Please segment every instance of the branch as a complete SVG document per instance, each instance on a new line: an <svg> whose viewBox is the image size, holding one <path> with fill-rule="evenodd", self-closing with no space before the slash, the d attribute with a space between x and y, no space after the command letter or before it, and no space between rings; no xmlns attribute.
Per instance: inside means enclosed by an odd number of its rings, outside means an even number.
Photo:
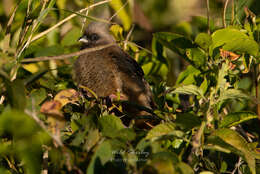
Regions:
<svg viewBox="0 0 260 174"><path fill-rule="evenodd" d="M50 137L55 141L55 144L56 142L58 146L62 147L64 146L62 142L59 138L59 137L56 136L52 134L48 131L48 129L42 121L33 113L28 110L25 110L25 113L31 117L31 118L35 120L35 121L43 130L47 132Z"/></svg>
<svg viewBox="0 0 260 174"><path fill-rule="evenodd" d="M224 3L223 15L223 19L222 17L223 23L223 27L226 28L226 11L229 0L226 0L225 5Z"/></svg>
<svg viewBox="0 0 260 174"><path fill-rule="evenodd" d="M61 60L69 58L76 56L79 56L87 53L96 51L100 50L116 45L115 43L111 43L113 44L109 44L96 47L92 48L88 48L81 50L80 51L67 54L60 55L56 56L44 56L33 58L27 58L22 60L21 63L36 62L42 61L55 60Z"/></svg>
<svg viewBox="0 0 260 174"><path fill-rule="evenodd" d="M32 42L36 40L45 35L54 29L58 27L64 23L77 16L77 14L73 14L69 16L56 24L48 29L40 33L34 37L32 38L30 42ZM106 0L99 2L92 5L86 8L82 9L75 13L82 13L96 6L98 6L109 2L112 0Z"/></svg>

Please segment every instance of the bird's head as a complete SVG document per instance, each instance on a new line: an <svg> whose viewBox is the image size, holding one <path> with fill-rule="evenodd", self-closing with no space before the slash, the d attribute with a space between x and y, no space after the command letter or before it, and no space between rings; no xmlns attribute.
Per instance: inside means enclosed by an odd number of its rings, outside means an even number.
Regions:
<svg viewBox="0 0 260 174"><path fill-rule="evenodd" d="M79 38L79 42L81 42L83 47L83 48L92 47L103 45L115 42L115 40L111 34L109 32L109 25L105 23L99 22L93 22L89 24L85 31L83 36Z"/></svg>

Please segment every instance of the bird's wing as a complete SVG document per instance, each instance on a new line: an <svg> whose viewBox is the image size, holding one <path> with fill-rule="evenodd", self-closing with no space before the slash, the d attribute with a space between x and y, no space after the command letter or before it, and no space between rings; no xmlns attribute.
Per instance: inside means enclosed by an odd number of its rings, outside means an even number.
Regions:
<svg viewBox="0 0 260 174"><path fill-rule="evenodd" d="M142 69L138 63L128 54L125 52L120 48L117 48L119 49L113 51L111 56L113 57L116 62L117 65L120 70L124 72L129 74L133 74L133 73L142 78L143 78L144 74L143 70Z"/></svg>

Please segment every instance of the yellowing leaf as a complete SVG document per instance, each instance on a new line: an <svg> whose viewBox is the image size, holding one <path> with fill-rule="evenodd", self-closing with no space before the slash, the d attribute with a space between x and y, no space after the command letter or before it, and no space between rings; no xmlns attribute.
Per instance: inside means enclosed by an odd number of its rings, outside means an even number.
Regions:
<svg viewBox="0 0 260 174"><path fill-rule="evenodd" d="M113 0L110 2L110 6L115 10L122 22L125 30L129 30L131 26L131 19L126 10L121 0Z"/></svg>
<svg viewBox="0 0 260 174"><path fill-rule="evenodd" d="M54 98L54 100L59 102L61 103L61 107L62 107L67 104L70 103L76 103L78 100L78 94L76 90L72 89L65 89L67 90L63 90L58 93Z"/></svg>
<svg viewBox="0 0 260 174"><path fill-rule="evenodd" d="M23 64L22 67L28 71L32 73L35 73L39 71L39 67L43 66L45 64L43 62L39 62L36 64L37 63L27 64Z"/></svg>
<svg viewBox="0 0 260 174"><path fill-rule="evenodd" d="M41 107L40 112L41 112L48 115L48 116L52 116L59 119L59 118L63 119L63 116L61 112L60 111L61 107L62 109L62 104L58 101L53 100L51 101L46 101Z"/></svg>

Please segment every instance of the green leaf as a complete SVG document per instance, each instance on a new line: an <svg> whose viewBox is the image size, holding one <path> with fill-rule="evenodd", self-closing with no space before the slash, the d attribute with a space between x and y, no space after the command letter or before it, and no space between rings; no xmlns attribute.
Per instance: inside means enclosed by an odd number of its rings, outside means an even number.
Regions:
<svg viewBox="0 0 260 174"><path fill-rule="evenodd" d="M88 133L87 138L86 136L86 141L84 145L84 148L88 151L98 143L100 139L100 135L98 129L93 129L95 130L90 130Z"/></svg>
<svg viewBox="0 0 260 174"><path fill-rule="evenodd" d="M97 148L94 155L92 157L89 165L88 166L86 173L89 174L103 173L105 163L113 159L113 153L111 145L109 142L110 141L105 141L101 143Z"/></svg>
<svg viewBox="0 0 260 174"><path fill-rule="evenodd" d="M23 111L24 110L26 106L26 102L25 89L24 82L22 80L18 79L17 79L12 82L6 81L6 83L5 83L8 95L8 99L10 100L11 106L15 109Z"/></svg>
<svg viewBox="0 0 260 174"><path fill-rule="evenodd" d="M187 164L183 162L178 163L175 167L175 169L176 167L178 172L179 170L181 174L194 174L193 169L191 168L192 167Z"/></svg>
<svg viewBox="0 0 260 174"><path fill-rule="evenodd" d="M210 55L212 55L215 48L222 46L223 46L223 49L230 51L237 51L241 53L247 53L255 56L257 55L259 50L258 45L255 41L251 39L244 33L236 29L230 28L225 28L227 29L222 29L218 30L212 34L212 45L210 48Z"/></svg>
<svg viewBox="0 0 260 174"><path fill-rule="evenodd" d="M181 127L181 128L187 131L190 130L195 127L199 126L201 122L198 116L194 115L190 113L179 113L181 114L177 114L177 117L175 121L177 123L175 124Z"/></svg>
<svg viewBox="0 0 260 174"><path fill-rule="evenodd" d="M199 96L205 99L204 94L203 96L203 91L198 87L194 85L187 85L179 87L178 87L173 91L170 93L178 94L182 94L195 95Z"/></svg>
<svg viewBox="0 0 260 174"><path fill-rule="evenodd" d="M157 138L168 134L173 131L175 126L173 124L169 123L163 123L165 124L160 124L154 127L147 133L146 138L147 139L153 140Z"/></svg>
<svg viewBox="0 0 260 174"><path fill-rule="evenodd" d="M235 131L230 129L224 128L216 131L214 134L223 140L227 143L231 145L239 151L242 152L244 157L247 162L250 169L253 174L256 174L255 167L255 160L256 156L253 152L256 150L252 148L242 136Z"/></svg>
<svg viewBox="0 0 260 174"><path fill-rule="evenodd" d="M63 47L62 47L58 45L54 45L56 46L45 47L41 49L37 50L36 54L35 52L35 57L46 56L52 56L59 55L64 53L64 51Z"/></svg>
<svg viewBox="0 0 260 174"><path fill-rule="evenodd" d="M132 21L131 18L126 10L126 8L123 8L123 4L121 0L112 0L111 2L110 0L110 5L117 13L118 11L118 16L121 20L123 24L125 30L129 30L131 26Z"/></svg>
<svg viewBox="0 0 260 174"><path fill-rule="evenodd" d="M219 127L220 125L220 128L235 126L243 122L245 122L252 119L257 119L258 117L255 113L251 112L247 112L245 111L243 112L237 112L226 115L222 121L221 120Z"/></svg>
<svg viewBox="0 0 260 174"><path fill-rule="evenodd" d="M232 41L234 42L227 42L223 47L224 50L226 50L234 52L243 53L247 53L254 56L257 56L259 51L259 46L257 42L250 38L239 38L235 40Z"/></svg>
<svg viewBox="0 0 260 174"><path fill-rule="evenodd" d="M212 40L211 36L206 33L200 33L196 36L195 40L195 44L196 42L201 48L205 50L205 51L209 49L210 45L212 44Z"/></svg>
<svg viewBox="0 0 260 174"><path fill-rule="evenodd" d="M222 92L222 90L227 88L228 86L227 80L226 80L225 76L229 75L228 74L228 70L229 68L227 64L225 63L223 63L221 68L218 73L217 85L216 88L217 90L221 90Z"/></svg>
<svg viewBox="0 0 260 174"><path fill-rule="evenodd" d="M251 98L250 96L244 93L240 90L236 89L226 89L228 90L224 90L223 93L222 91L218 100L218 102L224 102L228 100L250 100Z"/></svg>
<svg viewBox="0 0 260 174"><path fill-rule="evenodd" d="M68 46L73 45L78 43L78 40L81 35L81 32L79 28L73 28L72 30L67 33L66 34L62 40L61 43L62 46Z"/></svg>
<svg viewBox="0 0 260 174"><path fill-rule="evenodd" d="M205 52L204 52L199 48L188 48L190 49L186 49L186 56L194 63L195 67L200 67L205 65L206 61L206 56Z"/></svg>
<svg viewBox="0 0 260 174"><path fill-rule="evenodd" d="M176 85L182 84L183 85L187 85L194 84L195 82L195 76L199 75L200 73L200 71L194 67L192 66L188 66L186 70L185 70L180 73L176 82Z"/></svg>
<svg viewBox="0 0 260 174"><path fill-rule="evenodd" d="M13 145L13 148L11 153L15 153L20 160L23 161L23 166L25 169L25 173L35 174L39 174L41 169L42 153L42 144L46 144L50 141L49 137L46 132L41 131L40 127L36 124L34 120L27 115L20 111L14 110L6 111L0 115L0 136L7 133L13 137L12 141Z"/></svg>
<svg viewBox="0 0 260 174"><path fill-rule="evenodd" d="M207 80L205 77L202 83L201 82L200 88L203 92L203 94L205 94L208 88L208 84L209 85Z"/></svg>
<svg viewBox="0 0 260 174"><path fill-rule="evenodd" d="M186 53L187 49L194 48L196 48L195 47L192 42L192 41L188 39L182 35L168 32L157 32L159 33L155 33L154 36L162 45L170 49L181 56L183 58L194 66L196 66L192 60L187 57Z"/></svg>
<svg viewBox="0 0 260 174"><path fill-rule="evenodd" d="M113 138L117 137L119 130L123 129L124 128L125 128L119 117L117 117L113 115L104 115L106 116L102 116L99 120L99 126L100 124L102 134L105 136Z"/></svg>

